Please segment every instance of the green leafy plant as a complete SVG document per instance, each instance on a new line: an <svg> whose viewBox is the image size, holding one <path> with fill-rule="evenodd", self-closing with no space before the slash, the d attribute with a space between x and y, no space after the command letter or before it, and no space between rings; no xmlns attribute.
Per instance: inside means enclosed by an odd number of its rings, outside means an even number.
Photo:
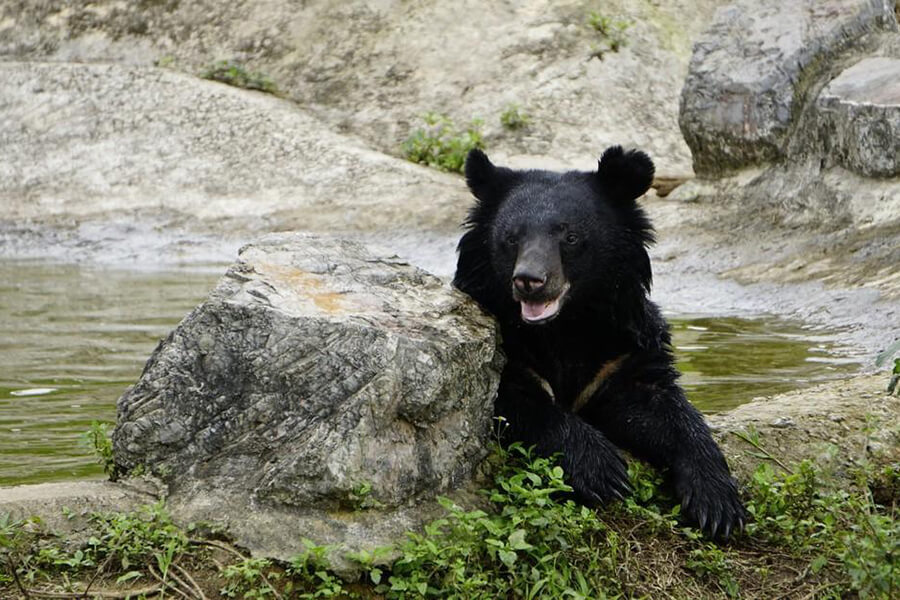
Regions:
<svg viewBox="0 0 900 600"><path fill-rule="evenodd" d="M201 75L202 78L216 81L233 86L278 95L279 90L269 77L261 73L249 71L239 62L228 60L224 60L215 63L206 68Z"/></svg>
<svg viewBox="0 0 900 600"><path fill-rule="evenodd" d="M372 487L370 482L364 481L355 486L348 494L348 501L355 510L362 510L374 508L379 508L384 505L371 495Z"/></svg>
<svg viewBox="0 0 900 600"><path fill-rule="evenodd" d="M89 430L82 435L82 441L93 453L98 463L103 467L104 473L108 476L112 476L115 468L112 442L110 438L110 424L93 421Z"/></svg>
<svg viewBox="0 0 900 600"><path fill-rule="evenodd" d="M327 559L328 547L317 545L309 539L302 539L305 548L304 552L292 558L287 567L287 573L304 591L299 593L297 597L302 599L347 597L348 593L344 588L342 580L330 572Z"/></svg>
<svg viewBox="0 0 900 600"><path fill-rule="evenodd" d="M266 558L247 558L237 563L226 566L222 572L227 584L221 588L220 593L224 596L231 598L240 597L248 600L255 599L263 599L277 596L278 593L269 580L278 580L279 574L271 569L272 563Z"/></svg>
<svg viewBox="0 0 900 600"><path fill-rule="evenodd" d="M609 546L608 530L591 509L575 504L568 496L572 489L564 482L562 469L549 459L535 457L519 445L512 445L507 455L508 461L496 477L494 487L485 494L492 510L466 510L449 499L440 499L447 515L426 526L424 534L411 534L408 542L398 549L402 556L392 565L388 580L375 589L390 598L434 597L479 598L515 597L532 598L554 597L599 598L597 585L609 580L611 574L603 557Z"/></svg>
<svg viewBox="0 0 900 600"><path fill-rule="evenodd" d="M512 130L516 130L523 129L529 126L531 121L530 117L522 111L518 105L514 104L509 104L501 114L500 119L501 124L505 129Z"/></svg>
<svg viewBox="0 0 900 600"><path fill-rule="evenodd" d="M164 573L175 558L189 550L188 538L184 532L174 524L161 501L154 504L145 506L135 513L128 514L118 513L95 513L90 518L97 532L87 540L87 555L92 562L111 561L118 564L122 571L129 571L132 567L150 564L157 565Z"/></svg>
<svg viewBox="0 0 900 600"><path fill-rule="evenodd" d="M631 27L632 23L626 19L619 17L612 17L599 13L595 11L591 11L588 15L587 22L590 27L599 34L599 42L592 44L592 55L602 59L603 55L608 52L617 52L629 43L626 32Z"/></svg>
<svg viewBox="0 0 900 600"><path fill-rule="evenodd" d="M740 594L739 585L732 571L730 559L728 553L711 543L706 543L701 547L690 551L686 564L687 568L699 576L708 578L716 582L724 593L730 598L738 598Z"/></svg>
<svg viewBox="0 0 900 600"><path fill-rule="evenodd" d="M484 149L483 136L481 130L482 122L474 119L466 129L460 129L448 117L435 113L428 113L422 117L425 126L413 130L402 146L401 153L408 160L446 171L461 172L468 152L474 148Z"/></svg>
<svg viewBox="0 0 900 600"><path fill-rule="evenodd" d="M775 545L788 547L795 555L811 557L810 568L818 570L831 562L830 557L837 557L839 566L849 581L848 587L864 598L889 598L900 589L900 524L895 517L896 505L888 509L875 503L867 483L871 473L864 469L860 474L862 484L855 489L830 489L820 478L819 473L811 461L803 461L791 473L777 474L769 464L760 465L750 482L750 500L747 507L754 520L748 527L748 532Z"/></svg>

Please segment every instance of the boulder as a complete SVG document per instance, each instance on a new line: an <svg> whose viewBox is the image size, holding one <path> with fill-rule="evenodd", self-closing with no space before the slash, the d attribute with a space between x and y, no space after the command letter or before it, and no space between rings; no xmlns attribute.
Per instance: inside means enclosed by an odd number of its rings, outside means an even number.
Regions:
<svg viewBox="0 0 900 600"><path fill-rule="evenodd" d="M431 516L434 497L466 486L487 451L491 427L492 405L502 366L495 323L468 298L435 277L394 258L378 258L358 243L298 234L272 234L242 249L240 256L202 305L193 310L152 354L138 383L120 398L113 440L116 467L120 473L149 472L161 478L168 489L170 508L179 519L215 521L249 549L285 559L301 551L303 537L344 551L383 545L396 540Z"/></svg>
<svg viewBox="0 0 900 600"><path fill-rule="evenodd" d="M773 161L783 157L798 116L822 75L827 76L829 63L849 49L865 45L867 33L897 30L893 1L884 0L739 0L718 10L710 27L695 44L688 75L681 94L679 126L692 152L694 169L698 175L716 175L750 165Z"/></svg>
<svg viewBox="0 0 900 600"><path fill-rule="evenodd" d="M900 59L888 57L870 57L862 60L845 70L827 85L818 98L816 108L824 135L823 139L829 145L828 154L844 167L864 176L877 177L900 177Z"/></svg>

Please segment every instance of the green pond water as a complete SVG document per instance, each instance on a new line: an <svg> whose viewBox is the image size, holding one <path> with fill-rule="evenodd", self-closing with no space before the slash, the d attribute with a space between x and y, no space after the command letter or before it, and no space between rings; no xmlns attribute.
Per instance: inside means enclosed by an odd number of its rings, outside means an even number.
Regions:
<svg viewBox="0 0 900 600"><path fill-rule="evenodd" d="M0 261L0 486L96 476L101 473L81 437L93 421L114 422L116 398L139 377L142 367L157 343L207 294L225 268L219 265L173 268L167 271L145 271L24 261ZM805 329L802 325L770 318L737 319L669 315L684 385L692 402L706 412L724 411L754 398L836 378L859 367L835 341L835 332Z"/></svg>

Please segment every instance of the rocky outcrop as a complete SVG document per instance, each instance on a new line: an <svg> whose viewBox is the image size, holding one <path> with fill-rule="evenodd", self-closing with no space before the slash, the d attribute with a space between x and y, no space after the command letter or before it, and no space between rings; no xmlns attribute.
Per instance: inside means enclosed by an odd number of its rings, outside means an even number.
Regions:
<svg viewBox="0 0 900 600"><path fill-rule="evenodd" d="M819 81L829 76L831 66L846 50L873 45L867 34L884 31L897 32L893 3L886 0L805 0L793 2L778 0L739 0L718 10L711 26L696 43L688 75L682 91L679 124L692 153L695 172L699 175L714 175L750 165L782 159L810 94L815 95Z"/></svg>
<svg viewBox="0 0 900 600"><path fill-rule="evenodd" d="M221 232L284 229L366 231L399 228L455 228L464 216L469 199L457 178L373 151L357 139L334 133L314 117L285 100L149 66L0 62L0 142L3 158L0 162L0 220L53 223L97 219L158 219L165 223Z"/></svg>
<svg viewBox="0 0 900 600"><path fill-rule="evenodd" d="M502 2L419 0L415 2L373 2L217 0L123 2L119 0L94 0L90 2L13 0L0 4L0 60L88 62L110 62L148 66L156 63L197 75L217 60L232 59L269 76L282 92L325 122L331 130L363 138L374 148L395 156L409 132L420 124L420 114L433 111L448 114L461 124L480 117L494 157L516 159L531 168L538 159L550 166L590 168L606 146L615 143L638 146L652 154L660 173L682 174L690 170L690 154L677 129L678 90L686 72L692 40L722 0L615 1L602 3L529 0ZM591 11L625 24L618 51L601 51L610 41L588 23ZM513 102L531 117L529 127L511 132L501 126L499 116Z"/></svg>
<svg viewBox="0 0 900 600"><path fill-rule="evenodd" d="M171 507L183 519L219 521L242 545L285 558L300 551L304 537L345 550L384 544L419 526L434 507L433 497L466 486L487 450L493 401L503 361L497 350L495 324L470 300L440 280L397 259L378 258L356 243L294 234L271 235L243 249L239 258L203 304L190 313L151 356L139 382L119 399L117 425L113 435L115 461L119 472L150 471L166 483Z"/></svg>
<svg viewBox="0 0 900 600"><path fill-rule="evenodd" d="M704 229L727 232L722 239L730 248L752 239L744 248L756 247L742 265L723 273L742 282L824 280L828 285L864 282L890 297L900 297L900 279L896 266L900 260L900 113L900 35L893 0L804 0L796 2L740 0L718 10L714 23L696 45L682 97L680 123L692 151L697 178L677 188L668 198L682 202L699 202L705 205ZM772 249L791 245L790 256Z"/></svg>
<svg viewBox="0 0 900 600"><path fill-rule="evenodd" d="M862 176L875 177L900 177L900 58L870 57L862 60L845 70L828 84L818 98L815 109L818 116L826 153L844 167Z"/></svg>

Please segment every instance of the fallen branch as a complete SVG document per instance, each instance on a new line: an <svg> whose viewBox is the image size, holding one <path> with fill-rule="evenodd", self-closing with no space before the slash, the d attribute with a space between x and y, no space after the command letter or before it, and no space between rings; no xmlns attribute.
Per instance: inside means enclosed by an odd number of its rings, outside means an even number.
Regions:
<svg viewBox="0 0 900 600"><path fill-rule="evenodd" d="M114 557L114 554L110 554L107 558L102 564L96 571L88 583L85 589L82 593L82 597L86 599L90 596L88 596L89 591L97 578L105 569Z"/></svg>
<svg viewBox="0 0 900 600"><path fill-rule="evenodd" d="M120 591L102 590L95 590L89 594L92 598L119 599L160 594L164 588L158 585L144 588L133 589ZM23 591L27 592L26 599L30 595L43 598L76 599L84 598L84 592L58 592L29 589Z"/></svg>
<svg viewBox="0 0 900 600"><path fill-rule="evenodd" d="M732 434L749 444L758 450L761 455L760 457L774 462L789 474L794 474L792 469L786 465L779 459L767 451L758 441L753 439L746 433L739 431L731 431Z"/></svg>
<svg viewBox="0 0 900 600"><path fill-rule="evenodd" d="M249 558L244 556L242 553L235 548L225 543L214 540L204 540L191 538L189 542L194 544L205 545L218 548L230 552L238 557L243 561L249 560ZM277 600L283 600L282 596L277 589L273 586L264 573L260 570L260 574L263 580L272 592Z"/></svg>
<svg viewBox="0 0 900 600"><path fill-rule="evenodd" d="M25 599L27 600L30 598L28 590L24 587L19 578L17 571L17 567L11 555L7 555L7 563L12 574L15 582L18 588L22 593Z"/></svg>
<svg viewBox="0 0 900 600"><path fill-rule="evenodd" d="M188 572L179 565L176 564L172 566L184 576L193 587L197 593L201 600L207 600L207 599L202 589Z"/></svg>
<svg viewBox="0 0 900 600"><path fill-rule="evenodd" d="M162 589L168 588L172 590L186 600L195 600L189 596L182 590L178 586L173 584L165 579L154 569L152 565L148 565L148 569L152 576L158 580L162 585Z"/></svg>

